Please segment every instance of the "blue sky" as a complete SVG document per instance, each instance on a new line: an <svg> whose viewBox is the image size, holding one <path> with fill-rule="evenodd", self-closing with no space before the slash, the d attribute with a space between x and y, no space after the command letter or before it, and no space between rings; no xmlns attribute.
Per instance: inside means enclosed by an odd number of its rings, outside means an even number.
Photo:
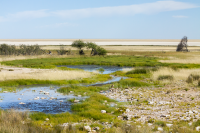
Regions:
<svg viewBox="0 0 200 133"><path fill-rule="evenodd" d="M180 39L184 36L188 36L189 39L200 39L200 0L0 0L0 39Z"/></svg>

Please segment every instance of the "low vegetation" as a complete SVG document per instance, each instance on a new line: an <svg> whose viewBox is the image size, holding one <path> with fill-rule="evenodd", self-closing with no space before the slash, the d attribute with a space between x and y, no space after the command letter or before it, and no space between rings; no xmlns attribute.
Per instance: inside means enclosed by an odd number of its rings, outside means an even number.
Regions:
<svg viewBox="0 0 200 133"><path fill-rule="evenodd" d="M115 53L126 55L114 55L110 56L103 54L99 54L98 47L94 44L89 42L85 43L78 39L77 43L74 42L74 46L79 49L79 54L84 54L83 50L84 46L91 50L91 55L103 55L105 56L68 56L56 58L53 57L22 60L5 61L0 63L6 65L17 66L29 68L36 68L37 70L46 69L36 74L32 73L26 79L27 74L22 74L14 79L10 79L4 76L4 81L0 82L0 86L6 86L6 91L16 91L16 88L8 86L39 84L50 84L63 85L68 84L69 86L62 87L56 90L64 95L71 94L80 97L86 97L82 100L72 99L62 102L69 102L71 105L71 112L67 112L58 114L47 114L39 112L18 112L11 110L0 110L0 132L48 132L79 132L84 133L88 132L84 126L88 125L93 129L99 128L97 132L114 133L112 132L127 133L137 132L140 133L148 132L148 133L160 131L163 132L196 132L196 127L200 126L199 117L196 111L200 104L198 95L200 83L200 63L187 63L167 62L169 55L163 52L138 52L108 51L112 54ZM84 86L88 84L105 81L112 78L110 75L95 74L65 67L65 65L81 65L102 65L125 66L135 67L122 71L118 71L110 74L116 76L126 77L118 82L101 86ZM179 58L183 58L183 53L173 53L170 55ZM10 77L14 77L15 69L6 72L11 73ZM66 54L65 48L61 48L62 55ZM3 68L0 73L2 79L3 77ZM105 69L99 69L99 72L103 73ZM167 110L167 115L162 113ZM69 126L62 126L67 123ZM160 62L161 59L165 61ZM102 110L106 112L101 113ZM130 118L129 113L132 115ZM186 119L190 117L192 119ZM1 92L5 91L2 89Z"/></svg>

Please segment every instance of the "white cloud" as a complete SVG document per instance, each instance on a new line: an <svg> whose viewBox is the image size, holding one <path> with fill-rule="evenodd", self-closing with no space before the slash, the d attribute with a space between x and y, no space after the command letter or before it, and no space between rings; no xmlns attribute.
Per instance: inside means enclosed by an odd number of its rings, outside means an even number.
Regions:
<svg viewBox="0 0 200 133"><path fill-rule="evenodd" d="M41 18L46 17L50 15L47 11L47 10L42 9L44 10L39 10L27 11L19 12L11 14L9 14L5 16L0 16L0 22L1 20L4 21L11 21L25 19Z"/></svg>
<svg viewBox="0 0 200 133"><path fill-rule="evenodd" d="M140 4L136 5L121 6L111 7L90 8L82 9L68 10L64 10L52 12L53 15L65 18L82 18L96 16L102 16L121 15L126 15L145 14L149 14L162 12L169 11L180 10L194 8L199 7L197 6L189 3L172 1L156 1L158 2Z"/></svg>
<svg viewBox="0 0 200 133"><path fill-rule="evenodd" d="M79 25L77 24L75 24L66 22L64 23L58 23L46 25L38 27L39 28L52 28L65 27L74 27Z"/></svg>
<svg viewBox="0 0 200 133"><path fill-rule="evenodd" d="M73 18L77 18L77 19L81 18L99 16L105 16L122 15L126 15L145 14L149 14L163 12L168 11L181 10L195 8L200 7L198 6L190 3L182 2L178 2L171 0L165 0L163 1L156 1L158 2L140 4L123 6L108 7L90 8L81 9L65 10L54 11L44 10L27 11L19 12L11 14L8 14L4 16L0 16L0 22L3 21L11 21L25 19L41 18L48 17L58 17L70 19Z"/></svg>
<svg viewBox="0 0 200 133"><path fill-rule="evenodd" d="M188 18L188 16L179 15L177 16L172 16L175 18Z"/></svg>

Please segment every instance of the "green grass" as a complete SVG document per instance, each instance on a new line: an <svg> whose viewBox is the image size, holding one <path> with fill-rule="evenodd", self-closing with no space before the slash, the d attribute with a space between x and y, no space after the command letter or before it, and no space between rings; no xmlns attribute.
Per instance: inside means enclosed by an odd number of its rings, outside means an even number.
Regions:
<svg viewBox="0 0 200 133"><path fill-rule="evenodd" d="M44 80L28 79L23 79L11 80L1 81L0 84L1 88L3 86L12 86L29 85L52 85L50 84L55 85L61 85L74 84L78 84L82 83L86 84L100 82L106 81L112 78L111 77L110 75L103 75L99 74L97 75L96 75L90 78L86 78L77 80Z"/></svg>
<svg viewBox="0 0 200 133"><path fill-rule="evenodd" d="M117 86L119 86L123 88L128 87L139 87L146 86L150 86L150 84L143 82L135 78L130 78L126 79L123 79L118 82L117 81Z"/></svg>
<svg viewBox="0 0 200 133"><path fill-rule="evenodd" d="M154 66L163 64L159 62L158 63L158 58L153 57L149 57L131 56L110 56L100 57L102 56L84 57L85 56L77 58L78 57L70 58L44 58L36 59L20 60L8 61L2 62L2 64L7 65L17 66L21 66L31 68L46 68L44 69L51 68L56 68L57 65L84 65L82 64L89 65L103 65L122 66Z"/></svg>

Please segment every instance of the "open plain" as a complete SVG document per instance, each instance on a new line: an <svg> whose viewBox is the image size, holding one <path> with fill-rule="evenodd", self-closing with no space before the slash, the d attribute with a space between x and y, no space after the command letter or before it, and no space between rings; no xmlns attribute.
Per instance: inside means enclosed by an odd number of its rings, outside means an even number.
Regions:
<svg viewBox="0 0 200 133"><path fill-rule="evenodd" d="M1 63L0 82L4 93L11 93L16 86L23 85L34 80L33 84L41 84L45 85L46 82L40 80L51 81L56 81L56 85L58 83L63 86L55 90L63 95L72 95L80 97L87 96L88 98L82 101L76 99L72 99L63 102L71 102L71 113L66 112L58 114L48 114L37 112L33 113L17 112L13 110L1 111L1 120L0 130L15 132L13 128L8 129L6 125L11 125L14 118L16 122L15 128L16 132L29 130L37 132L114 132L118 133L127 132L179 132L198 132L200 129L200 97L199 93L200 79L200 47L196 46L188 46L189 52L176 52L176 46L120 46L101 46L109 52L104 56L90 56L90 49L83 49L87 55L78 55L77 49L70 46L63 45L65 50L71 50L71 53L67 55L57 55L56 51L60 49L60 45L43 45L39 47L45 51L51 50L52 54L20 56L0 56ZM59 65L87 65L128 66L122 71L117 71L107 75L99 74L92 72L86 72L82 70L64 67L58 68ZM101 81L105 81L111 78L110 75L118 77L127 77L114 83L101 86L79 86L78 83L92 83ZM5 119L7 114L10 119ZM1 97L1 103L5 100ZM177 39L176 44L180 43ZM54 84L55 82L50 82L50 84ZM67 82L67 86L63 85ZM72 86L68 86L69 84L73 84Z"/></svg>

